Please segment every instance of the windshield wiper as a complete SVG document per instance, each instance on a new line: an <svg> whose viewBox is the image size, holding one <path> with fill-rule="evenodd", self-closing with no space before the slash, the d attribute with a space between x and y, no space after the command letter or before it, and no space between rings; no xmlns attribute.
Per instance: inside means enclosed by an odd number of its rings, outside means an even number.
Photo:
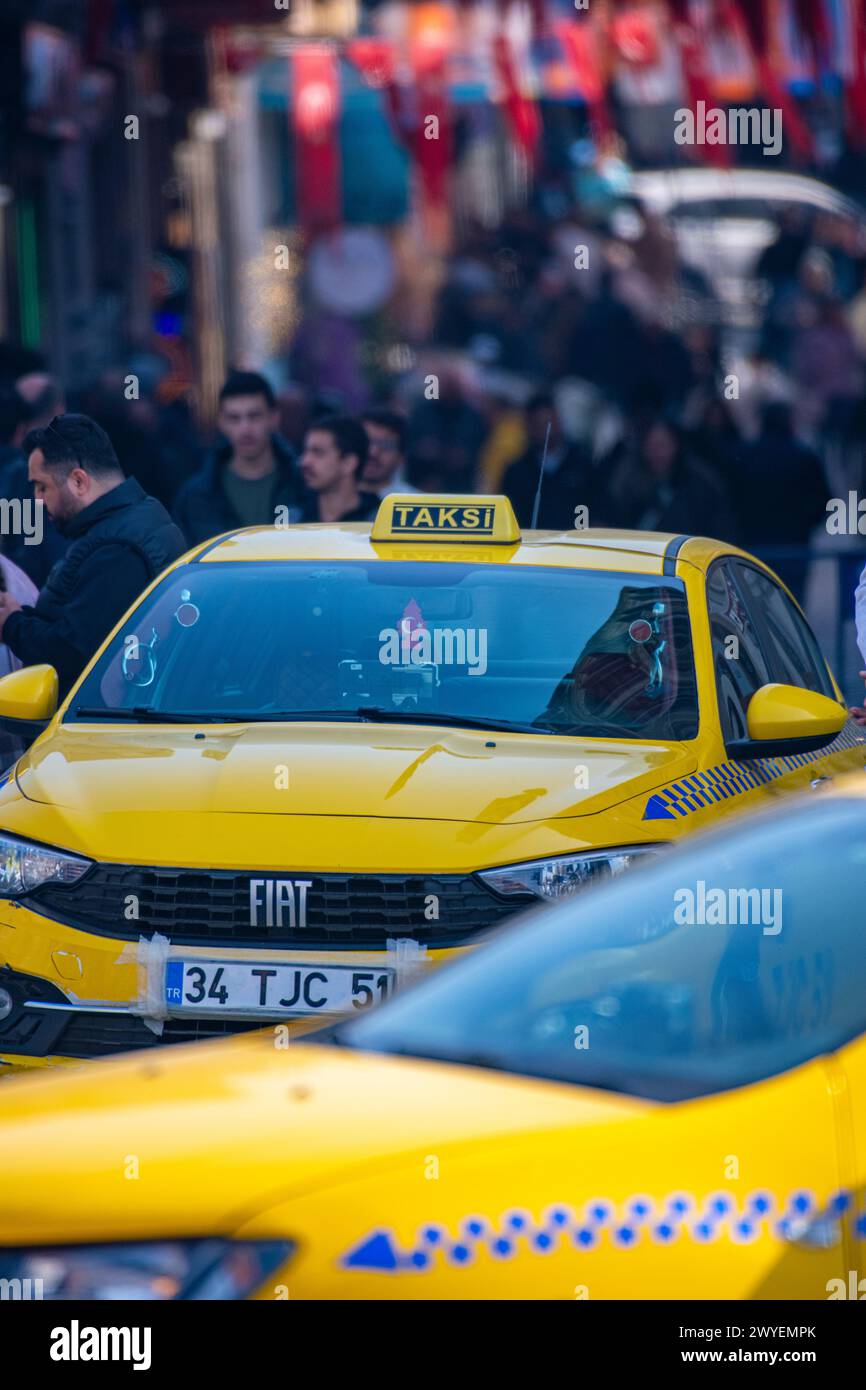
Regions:
<svg viewBox="0 0 866 1390"><path fill-rule="evenodd" d="M285 710L263 711L226 717L225 722L296 722L315 721L368 722L366 716L357 710L311 709L307 710Z"/></svg>
<svg viewBox="0 0 866 1390"><path fill-rule="evenodd" d="M229 723L249 722L250 716L221 713L168 711L150 707L114 708L103 708L78 706L72 711L77 717L110 720L122 720L132 722L187 723Z"/></svg>
<svg viewBox="0 0 866 1390"><path fill-rule="evenodd" d="M76 717L139 722L190 723L225 723L282 722L316 720L331 720L347 722L367 722L367 716L358 711L350 710L304 710L261 712L183 712L167 711L152 707L104 708L77 706L72 710Z"/></svg>
<svg viewBox="0 0 866 1390"><path fill-rule="evenodd" d="M489 719L477 716L431 712L424 710L405 711L401 709L390 709L374 706L358 707L355 713L364 718L374 722L442 725L449 727L465 727L482 730L528 733L536 735L545 731L535 726L494 719Z"/></svg>
<svg viewBox="0 0 866 1390"><path fill-rule="evenodd" d="M335 709L285 710L249 712L177 712L142 706L127 708L105 708L77 706L73 710L75 717L134 722L183 723L265 723L318 721L333 722L369 722L414 724L533 734L550 733L572 735L575 730L557 729L536 724L531 725L478 716L417 710L390 709L377 706L367 706L343 710ZM590 728L580 728L579 734L590 734ZM596 737L606 735L596 731ZM619 737L629 737L620 731Z"/></svg>

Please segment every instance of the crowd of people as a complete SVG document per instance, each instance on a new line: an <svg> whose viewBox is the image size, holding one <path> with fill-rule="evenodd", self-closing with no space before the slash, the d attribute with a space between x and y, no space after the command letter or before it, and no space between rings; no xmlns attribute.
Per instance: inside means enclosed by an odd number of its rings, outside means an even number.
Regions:
<svg viewBox="0 0 866 1390"><path fill-rule="evenodd" d="M123 461L112 437L93 415L67 410L58 383L45 371L29 371L17 378L5 392L6 434L0 470L0 488L6 501L41 507L40 526L8 528L0 564L0 648L4 653L2 675L22 665L50 664L57 672L60 696L65 694L108 632L147 584L189 547L236 528L258 525L371 520L385 491L409 484L399 478L405 463L405 423L397 413L374 409L361 419L329 410L311 417L298 452L281 436L276 398L266 378L254 372L232 372L220 392L218 445L162 498L146 492L143 481L158 489L153 457L142 480L130 468L130 455Z"/></svg>
<svg viewBox="0 0 866 1390"><path fill-rule="evenodd" d="M866 247L861 229L844 216L788 213L780 220L775 238L758 258L749 286L754 323L749 332L732 332L716 292L693 266L685 265L667 228L647 213L629 239L595 226L545 224L527 214L515 227L476 237L455 261L441 297L437 337L476 365L474 399L449 376L437 401L423 400L410 409L410 477L426 486L508 491L523 522L528 522L550 421L540 525L573 526L576 504L587 504L590 525L707 533L778 559L780 551L801 549L826 519L827 498L863 491L866 444ZM780 559L792 588L802 587L802 561ZM515 382L532 383L517 411L512 394ZM574 248L585 250L586 269L574 270ZM502 240L511 248L503 264Z"/></svg>
<svg viewBox="0 0 866 1390"><path fill-rule="evenodd" d="M38 354L0 345L0 502L45 501L41 544L13 530L2 537L0 627L9 665L45 661L55 666L66 689L105 633L151 575L185 548L232 529L259 524L371 520L387 492L502 492L510 497L521 525L558 529L594 526L712 535L768 555L796 593L804 588L803 548L825 517L829 496L862 487L866 432L862 371L866 354L866 249L856 228L840 217L784 218L754 271L762 310L759 330L742 361L726 360L717 300L695 271L684 267L661 223L645 217L640 237L605 228L580 229L591 273L576 271L563 246L574 241L576 228L526 212L496 232L473 231L450 262L427 343L351 409L324 367L316 387L304 387L303 334L288 357L290 385L278 391L260 371L232 370L221 391L214 442L203 441L182 398L162 400L151 381L130 394L128 374L116 369L70 400Z"/></svg>

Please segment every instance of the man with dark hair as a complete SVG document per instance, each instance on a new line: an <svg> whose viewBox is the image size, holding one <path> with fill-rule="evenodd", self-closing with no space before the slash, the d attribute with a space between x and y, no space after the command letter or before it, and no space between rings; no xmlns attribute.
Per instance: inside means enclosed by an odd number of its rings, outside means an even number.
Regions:
<svg viewBox="0 0 866 1390"><path fill-rule="evenodd" d="M405 418L392 410L371 408L362 413L361 419L368 437L369 453L363 479L364 483L381 498L391 493L417 493L417 489L410 484L405 476L408 430Z"/></svg>
<svg viewBox="0 0 866 1390"><path fill-rule="evenodd" d="M67 414L28 434L24 442L29 475L37 501L43 502L50 518L69 541L69 549L52 570L34 606L22 606L7 593L0 594L0 637L24 665L48 663L57 670L62 698L110 630L146 585L184 551L183 537L160 502L146 495L135 478L125 478L110 440L97 423L85 415Z"/></svg>
<svg viewBox="0 0 866 1390"><path fill-rule="evenodd" d="M246 526L273 525L279 513L282 522L299 520L303 492L291 447L277 432L278 414L273 389L264 377L254 372L232 372L221 389L217 423L225 442L212 453L201 469L184 484L174 501L173 516L192 546L219 534Z"/></svg>
<svg viewBox="0 0 866 1390"><path fill-rule="evenodd" d="M310 495L305 503L301 519L306 522L366 521L375 518L380 499L375 493L361 490L359 482L368 459L368 441L366 431L360 423L351 417L332 415L318 420L307 430L301 461L301 472Z"/></svg>

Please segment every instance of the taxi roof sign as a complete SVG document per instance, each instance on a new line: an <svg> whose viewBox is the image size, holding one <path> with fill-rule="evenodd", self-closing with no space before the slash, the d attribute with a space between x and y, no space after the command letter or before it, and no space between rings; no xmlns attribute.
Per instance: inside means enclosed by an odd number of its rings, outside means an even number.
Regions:
<svg viewBox="0 0 866 1390"><path fill-rule="evenodd" d="M382 501L371 530L371 542L400 541L414 543L427 541L484 544L517 544L522 536L510 501L506 496L395 494L387 495Z"/></svg>

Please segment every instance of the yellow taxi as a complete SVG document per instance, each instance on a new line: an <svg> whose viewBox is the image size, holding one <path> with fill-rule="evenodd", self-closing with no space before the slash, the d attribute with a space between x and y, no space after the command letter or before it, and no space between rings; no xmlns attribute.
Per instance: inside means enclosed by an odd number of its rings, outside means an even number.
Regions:
<svg viewBox="0 0 866 1390"><path fill-rule="evenodd" d="M0 1062L5 1070L277 1024L296 1030L317 1019L359 1012L522 908L608 878L706 824L864 764L864 734L851 721L803 614L772 573L745 554L705 539L593 530L522 535L504 497L390 497L372 524L269 527L228 534L192 551L157 580L120 622L58 710L55 674L48 666L24 669L0 681L0 715L43 730L0 785Z"/></svg>
<svg viewBox="0 0 866 1390"><path fill-rule="evenodd" d="M13 1078L0 1086L0 1278L41 1298L286 1299L863 1299L866 1291L866 793L860 773L854 785L793 799L786 808L736 820L593 892L536 912L367 1014L286 1046L270 1032Z"/></svg>

